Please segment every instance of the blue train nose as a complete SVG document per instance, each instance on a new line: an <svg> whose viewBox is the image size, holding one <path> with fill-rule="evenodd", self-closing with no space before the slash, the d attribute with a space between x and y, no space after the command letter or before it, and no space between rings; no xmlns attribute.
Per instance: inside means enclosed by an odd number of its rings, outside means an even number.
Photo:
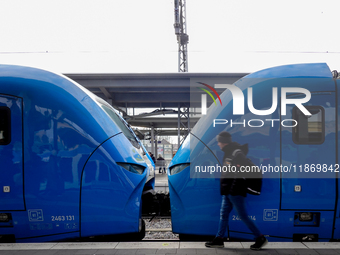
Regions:
<svg viewBox="0 0 340 255"><path fill-rule="evenodd" d="M202 234L207 235L207 233L213 235L216 233L218 226L218 217L221 200L219 188L219 174L212 170L211 166L216 166L220 167L220 164L216 157L214 152L205 144L192 134L190 134L181 146L180 153L176 154L169 166L169 187L171 206L172 228L174 233L196 234L197 235ZM189 228L191 233L186 232Z"/></svg>

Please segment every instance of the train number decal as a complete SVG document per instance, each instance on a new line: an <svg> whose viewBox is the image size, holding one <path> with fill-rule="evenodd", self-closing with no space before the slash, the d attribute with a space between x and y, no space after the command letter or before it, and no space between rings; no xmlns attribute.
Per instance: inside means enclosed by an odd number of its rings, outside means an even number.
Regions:
<svg viewBox="0 0 340 255"><path fill-rule="evenodd" d="M51 221L73 221L75 220L75 216L73 215L69 215L63 216L63 215L61 216L51 216Z"/></svg>

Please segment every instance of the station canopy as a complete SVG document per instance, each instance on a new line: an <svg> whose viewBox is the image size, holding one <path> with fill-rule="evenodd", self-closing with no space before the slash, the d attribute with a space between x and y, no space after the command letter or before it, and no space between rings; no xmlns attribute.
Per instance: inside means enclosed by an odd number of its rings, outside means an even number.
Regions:
<svg viewBox="0 0 340 255"><path fill-rule="evenodd" d="M122 112L124 117L130 125L147 128L164 129L163 135L172 135L179 132L177 131L170 132L171 129L179 129L179 122L186 123L188 129L192 128L199 118L199 114L193 108L200 108L201 101L193 102L190 97L190 88L199 86L202 83L208 84L213 87L216 84L232 84L239 79L246 75L246 73L146 73L142 74L134 73L119 74L105 73L86 73L82 74L64 74L108 102L114 107ZM223 89L215 89L219 94L223 92ZM208 105L213 102L208 95ZM137 114L131 114L131 112L140 112ZM142 108L147 108L146 111L140 110ZM167 128L168 133L164 134ZM197 93L203 93L198 90ZM152 111L148 110L153 107Z"/></svg>

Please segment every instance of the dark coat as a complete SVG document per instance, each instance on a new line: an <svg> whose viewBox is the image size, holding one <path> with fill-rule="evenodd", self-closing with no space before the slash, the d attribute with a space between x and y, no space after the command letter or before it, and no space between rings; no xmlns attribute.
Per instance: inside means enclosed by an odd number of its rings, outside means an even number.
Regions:
<svg viewBox="0 0 340 255"><path fill-rule="evenodd" d="M237 173L229 172L222 172L220 182L220 191L221 195L231 195L235 196L240 195L246 197L247 191L246 181L244 177L244 173L236 172ZM239 167L242 166L247 165L247 161L246 155L248 152L248 144L241 145L236 142L232 142L224 147L222 150L224 152L223 161L223 166L228 166L230 163L232 166L236 166L237 170L239 170ZM236 149L242 150L236 154L234 158L232 155ZM230 160L232 159L233 159L231 163Z"/></svg>

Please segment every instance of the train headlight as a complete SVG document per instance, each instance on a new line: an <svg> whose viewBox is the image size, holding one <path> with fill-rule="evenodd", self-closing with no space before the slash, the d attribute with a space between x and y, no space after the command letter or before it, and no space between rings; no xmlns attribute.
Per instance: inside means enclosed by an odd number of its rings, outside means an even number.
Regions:
<svg viewBox="0 0 340 255"><path fill-rule="evenodd" d="M170 174L173 175L178 173L182 171L186 168L190 166L190 163L183 163L185 164L181 164L175 165L171 167L170 168Z"/></svg>
<svg viewBox="0 0 340 255"><path fill-rule="evenodd" d="M312 221L313 219L313 214L310 212L303 212L299 214L299 220L302 221Z"/></svg>
<svg viewBox="0 0 340 255"><path fill-rule="evenodd" d="M139 174L143 174L143 173L145 169L145 167L140 165L127 163L117 163L118 165L122 167L126 170L133 173Z"/></svg>
<svg viewBox="0 0 340 255"><path fill-rule="evenodd" d="M0 222L9 222L10 218L10 214L4 213L0 213Z"/></svg>

